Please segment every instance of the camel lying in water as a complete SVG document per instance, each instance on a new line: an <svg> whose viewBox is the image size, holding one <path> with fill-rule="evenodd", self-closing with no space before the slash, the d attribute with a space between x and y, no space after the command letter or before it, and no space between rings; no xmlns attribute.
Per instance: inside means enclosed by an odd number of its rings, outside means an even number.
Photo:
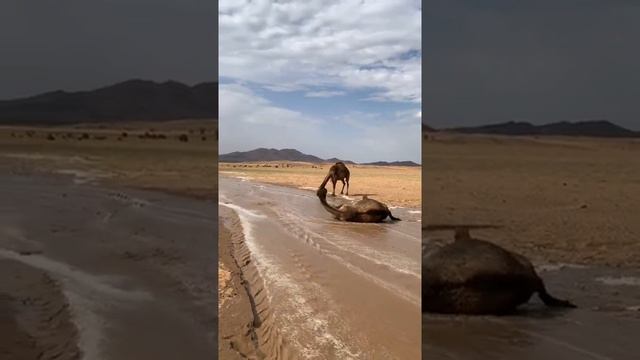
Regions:
<svg viewBox="0 0 640 360"><path fill-rule="evenodd" d="M531 262L522 256L486 241L471 238L467 229L457 229L454 242L423 256L422 289L422 306L423 312L458 314L505 314L513 311L520 305L529 301L533 293L537 293L546 306L553 307L576 308L570 301L555 298L548 293L542 280L537 274Z"/></svg>
<svg viewBox="0 0 640 360"><path fill-rule="evenodd" d="M388 217L392 220L399 221L400 219L393 216L386 205L378 201L363 196L363 199L351 204L344 204L337 207L334 207L326 202L327 190L323 187L317 190L317 195L324 208L338 220L354 222L364 222L368 223L373 222L381 222Z"/></svg>

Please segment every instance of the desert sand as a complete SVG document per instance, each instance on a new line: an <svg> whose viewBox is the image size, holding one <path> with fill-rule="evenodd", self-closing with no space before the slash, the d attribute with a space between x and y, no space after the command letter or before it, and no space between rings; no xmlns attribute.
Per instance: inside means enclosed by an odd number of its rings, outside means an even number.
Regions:
<svg viewBox="0 0 640 360"><path fill-rule="evenodd" d="M424 226L465 224L472 225L496 225L497 229L479 229L473 232L532 258L552 262L563 262L617 266L640 266L640 224L637 213L637 201L640 197L640 140L546 137L508 137L435 133L423 142L424 185L423 190Z"/></svg>
<svg viewBox="0 0 640 360"><path fill-rule="evenodd" d="M203 198L214 198L217 185L217 170L215 166L217 159L217 122L204 120L186 120L161 123L130 123L114 125L104 124L77 125L62 127L30 127L0 126L0 143L2 147L0 154L0 163L12 173L65 175L76 178L77 182L99 182L103 184L122 185L142 189L158 190ZM180 141L180 136L185 136L187 141Z"/></svg>

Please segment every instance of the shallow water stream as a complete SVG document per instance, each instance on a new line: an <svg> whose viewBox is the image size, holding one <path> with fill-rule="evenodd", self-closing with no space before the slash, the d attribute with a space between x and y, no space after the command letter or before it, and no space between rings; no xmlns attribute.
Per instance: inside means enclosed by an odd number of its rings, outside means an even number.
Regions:
<svg viewBox="0 0 640 360"><path fill-rule="evenodd" d="M375 224L347 223L337 221L322 207L314 192L253 182L240 179L220 177L220 215L232 232L242 233L255 269L255 274L244 274L250 281L261 323L257 331L262 349L268 357L334 359L415 359L420 357L420 214L414 209L391 208L392 213L404 221ZM334 203L350 200L338 197L329 197L328 201ZM239 221L233 222L232 217L238 217Z"/></svg>

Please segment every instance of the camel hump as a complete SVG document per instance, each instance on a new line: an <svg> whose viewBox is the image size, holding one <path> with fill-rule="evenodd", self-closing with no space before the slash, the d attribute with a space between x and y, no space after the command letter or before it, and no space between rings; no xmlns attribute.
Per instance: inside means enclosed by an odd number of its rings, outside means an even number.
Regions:
<svg viewBox="0 0 640 360"><path fill-rule="evenodd" d="M471 239L471 237L468 228L464 227L457 227L455 230L454 240L466 240Z"/></svg>

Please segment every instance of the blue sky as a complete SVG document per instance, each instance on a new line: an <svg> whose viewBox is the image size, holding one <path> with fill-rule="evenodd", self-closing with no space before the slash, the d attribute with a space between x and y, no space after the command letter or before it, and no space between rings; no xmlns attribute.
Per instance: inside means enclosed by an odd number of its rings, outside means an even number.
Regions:
<svg viewBox="0 0 640 360"><path fill-rule="evenodd" d="M381 101L369 100L377 93L370 89L345 89L339 86L319 88L313 91L274 91L258 85L248 84L247 86L259 96L265 98L275 105L293 110L307 113L315 116L332 118L352 111L367 112L390 115L398 111L416 109L416 104L407 102ZM220 77L220 84L236 84L235 79Z"/></svg>
<svg viewBox="0 0 640 360"><path fill-rule="evenodd" d="M406 160L420 162L421 72L421 4L416 1L334 1L276 2L261 0L248 5L237 1L221 1L219 13L220 135L220 152L245 151L259 147L278 148L292 148L325 158L336 157L360 162Z"/></svg>

